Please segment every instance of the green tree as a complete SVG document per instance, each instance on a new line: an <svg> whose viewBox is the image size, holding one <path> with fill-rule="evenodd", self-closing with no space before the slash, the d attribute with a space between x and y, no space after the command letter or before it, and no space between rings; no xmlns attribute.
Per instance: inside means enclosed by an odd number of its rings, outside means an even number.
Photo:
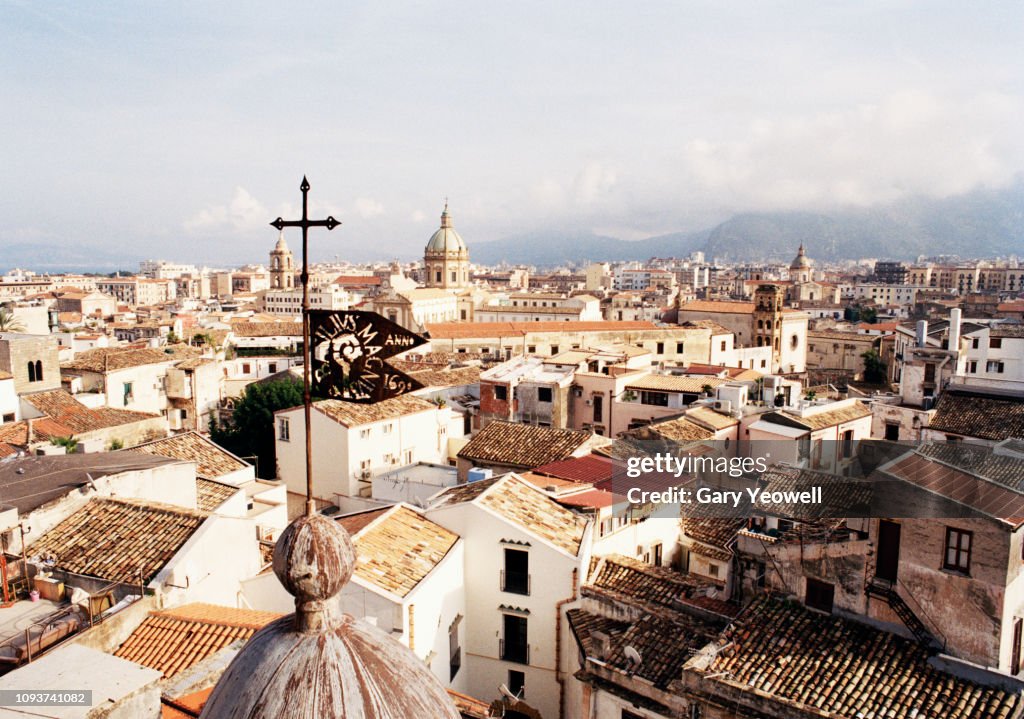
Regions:
<svg viewBox="0 0 1024 719"><path fill-rule="evenodd" d="M78 444L78 440L73 435L66 437L57 437L52 439L51 443L56 446L63 446L68 454L74 453L76 451Z"/></svg>
<svg viewBox="0 0 1024 719"><path fill-rule="evenodd" d="M868 383L879 384L885 382L887 375L887 366L882 360L876 349L872 349L861 354L864 364L864 381Z"/></svg>
<svg viewBox="0 0 1024 719"><path fill-rule="evenodd" d="M25 326L20 320L16 318L11 310L7 308L0 308L0 332L25 332Z"/></svg>
<svg viewBox="0 0 1024 719"><path fill-rule="evenodd" d="M274 411L302 405L302 382L288 378L271 382L250 384L245 390L242 397L236 402L230 423L224 426L211 424L211 439L237 455L247 457L253 456L257 457L259 477L270 479L276 477L276 464L274 422Z"/></svg>
<svg viewBox="0 0 1024 719"><path fill-rule="evenodd" d="M861 321L869 324L873 324L877 323L878 317L877 309L874 307L868 306L870 307L863 307L860 312L860 317Z"/></svg>

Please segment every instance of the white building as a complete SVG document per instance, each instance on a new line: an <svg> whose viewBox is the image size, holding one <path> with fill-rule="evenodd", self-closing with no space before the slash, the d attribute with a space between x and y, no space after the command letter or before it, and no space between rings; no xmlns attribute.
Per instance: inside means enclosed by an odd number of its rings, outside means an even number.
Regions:
<svg viewBox="0 0 1024 719"><path fill-rule="evenodd" d="M336 495L351 497L370 497L373 476L401 467L421 462L447 464L449 455L449 439L463 437L463 417L447 406L442 407L415 396L405 395L372 405L326 400L315 403L312 414L314 493L319 498L333 502ZM285 481L290 493L305 494L305 444L303 410L297 407L276 412L275 420L275 442L279 478Z"/></svg>
<svg viewBox="0 0 1024 719"><path fill-rule="evenodd" d="M562 695L560 676L567 653L558 640L561 607L576 596L576 588L589 564L591 523L563 507L528 482L512 474L446 489L436 496L425 516L464 538L464 584L466 615L463 641L465 684L473 696L496 699L501 685L540 712L543 717L558 717Z"/></svg>

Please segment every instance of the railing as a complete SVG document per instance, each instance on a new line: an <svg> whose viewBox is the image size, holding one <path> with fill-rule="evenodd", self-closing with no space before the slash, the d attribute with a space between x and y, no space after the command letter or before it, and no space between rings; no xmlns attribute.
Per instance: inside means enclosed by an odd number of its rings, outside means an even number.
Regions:
<svg viewBox="0 0 1024 719"><path fill-rule="evenodd" d="M516 644L506 643L505 639L499 639L499 657L501 660L523 664L529 664L530 650L528 643Z"/></svg>
<svg viewBox="0 0 1024 719"><path fill-rule="evenodd" d="M500 575L500 590L504 592L529 596L531 592L531 574L522 572L510 572L505 570L501 570Z"/></svg>

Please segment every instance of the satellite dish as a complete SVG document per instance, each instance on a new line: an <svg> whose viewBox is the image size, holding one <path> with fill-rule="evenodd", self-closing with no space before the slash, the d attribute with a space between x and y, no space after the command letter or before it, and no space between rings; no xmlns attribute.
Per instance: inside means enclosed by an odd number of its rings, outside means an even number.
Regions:
<svg viewBox="0 0 1024 719"><path fill-rule="evenodd" d="M499 689L500 693L506 697L513 700L518 701L518 696L510 691L510 689L504 684L500 684Z"/></svg>
<svg viewBox="0 0 1024 719"><path fill-rule="evenodd" d="M623 652L627 659L637 668L642 662L642 655L633 647L628 645L623 648Z"/></svg>

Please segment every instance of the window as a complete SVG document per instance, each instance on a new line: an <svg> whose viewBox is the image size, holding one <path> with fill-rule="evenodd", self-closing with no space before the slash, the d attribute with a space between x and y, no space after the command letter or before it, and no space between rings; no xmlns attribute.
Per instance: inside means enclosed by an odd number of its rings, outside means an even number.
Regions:
<svg viewBox="0 0 1024 719"><path fill-rule="evenodd" d="M251 365L248 363L243 363L242 366L242 372L243 374L247 374L251 373Z"/></svg>
<svg viewBox="0 0 1024 719"><path fill-rule="evenodd" d="M834 600L834 585L811 578L807 578L805 601L807 607L829 613L832 612Z"/></svg>
<svg viewBox="0 0 1024 719"><path fill-rule="evenodd" d="M449 654L450 680L453 680L458 673L461 666L461 647L458 636L459 632L459 627L462 618L460 614L452 623L449 628Z"/></svg>
<svg viewBox="0 0 1024 719"><path fill-rule="evenodd" d="M551 403L553 394L552 393L552 388L548 387L539 387L537 393L537 398L538 402L547 403Z"/></svg>
<svg viewBox="0 0 1024 719"><path fill-rule="evenodd" d="M936 366L931 363L925 364L924 378L924 382L929 383L935 383Z"/></svg>
<svg viewBox="0 0 1024 719"><path fill-rule="evenodd" d="M559 346L557 345L551 345L550 352L552 356L558 354L559 350Z"/></svg>
<svg viewBox="0 0 1024 719"><path fill-rule="evenodd" d="M528 625L526 617L512 614L503 614L503 636L499 643L499 652L501 660L529 665Z"/></svg>
<svg viewBox="0 0 1024 719"><path fill-rule="evenodd" d="M897 423L886 423L885 428L885 440L890 441L899 441L899 433L900 425Z"/></svg>
<svg viewBox="0 0 1024 719"><path fill-rule="evenodd" d="M393 430L393 425L392 423L388 423L383 426L383 433L386 434L391 434Z"/></svg>
<svg viewBox="0 0 1024 719"><path fill-rule="evenodd" d="M286 418L278 418L278 440L287 442L290 441L290 431L289 420Z"/></svg>
<svg viewBox="0 0 1024 719"><path fill-rule="evenodd" d="M277 364L276 362L272 362L268 364L268 372L272 374L277 372Z"/></svg>
<svg viewBox="0 0 1024 719"><path fill-rule="evenodd" d="M726 351L726 346L727 342L723 339L720 344L721 351Z"/></svg>
<svg viewBox="0 0 1024 719"><path fill-rule="evenodd" d="M679 354L683 354L684 352L684 343L682 342L677 342L676 345L676 353Z"/></svg>
<svg viewBox="0 0 1024 719"><path fill-rule="evenodd" d="M361 439L365 439L369 437L371 433L371 428L362 428L360 431L359 436Z"/></svg>
<svg viewBox="0 0 1024 719"><path fill-rule="evenodd" d="M508 673L508 687L511 693L521 700L525 695L525 676L524 672L516 670L510 670Z"/></svg>
<svg viewBox="0 0 1024 719"><path fill-rule="evenodd" d="M653 564L656 566L662 566L663 560L663 546L660 542L652 546L653 556Z"/></svg>
<svg viewBox="0 0 1024 719"><path fill-rule="evenodd" d="M656 345L656 354L660 355L664 354L664 343L659 341Z"/></svg>
<svg viewBox="0 0 1024 719"><path fill-rule="evenodd" d="M952 571L968 574L970 569L970 561L973 532L946 527L945 554L943 561L943 568Z"/></svg>
<svg viewBox="0 0 1024 719"><path fill-rule="evenodd" d="M641 403L647 405L661 406L668 407L668 394L664 392L645 391L641 391Z"/></svg>
<svg viewBox="0 0 1024 719"><path fill-rule="evenodd" d="M27 362L27 367L28 381L31 383L36 382L35 364L31 361Z"/></svg>
<svg viewBox="0 0 1024 719"><path fill-rule="evenodd" d="M523 550L504 548L504 568L501 573L501 590L505 592L526 595L530 595L529 553Z"/></svg>
<svg viewBox="0 0 1024 719"><path fill-rule="evenodd" d="M123 404L126 405L130 403L133 399L133 383L129 382L125 382L123 385Z"/></svg>
<svg viewBox="0 0 1024 719"><path fill-rule="evenodd" d="M708 575L713 578L719 578L719 565L712 563L708 563Z"/></svg>
<svg viewBox="0 0 1024 719"><path fill-rule="evenodd" d="M971 374L976 374L977 370L978 362L976 361L969 361L967 364L967 372Z"/></svg>
<svg viewBox="0 0 1024 719"><path fill-rule="evenodd" d="M980 342L980 338L976 337L975 337L971 339L971 348L974 349L978 349L979 347Z"/></svg>
<svg viewBox="0 0 1024 719"><path fill-rule="evenodd" d="M986 372L993 373L997 373L1001 374L1004 370L1004 363L1001 361L988 361L986 364Z"/></svg>
<svg viewBox="0 0 1024 719"><path fill-rule="evenodd" d="M528 354L535 354L536 352L536 345L528 345L527 350Z"/></svg>
<svg viewBox="0 0 1024 719"><path fill-rule="evenodd" d="M593 407L593 422L603 422L603 395L594 395L592 399Z"/></svg>
<svg viewBox="0 0 1024 719"><path fill-rule="evenodd" d="M494 399L498 401L506 401L508 397L507 387L502 385L496 385L493 387Z"/></svg>
<svg viewBox="0 0 1024 719"><path fill-rule="evenodd" d="M998 349L1002 347L1002 337L990 337L989 344L990 349Z"/></svg>
<svg viewBox="0 0 1024 719"><path fill-rule="evenodd" d="M853 454L854 434L853 430L847 430L842 433L841 440L841 457L844 459L849 459Z"/></svg>

